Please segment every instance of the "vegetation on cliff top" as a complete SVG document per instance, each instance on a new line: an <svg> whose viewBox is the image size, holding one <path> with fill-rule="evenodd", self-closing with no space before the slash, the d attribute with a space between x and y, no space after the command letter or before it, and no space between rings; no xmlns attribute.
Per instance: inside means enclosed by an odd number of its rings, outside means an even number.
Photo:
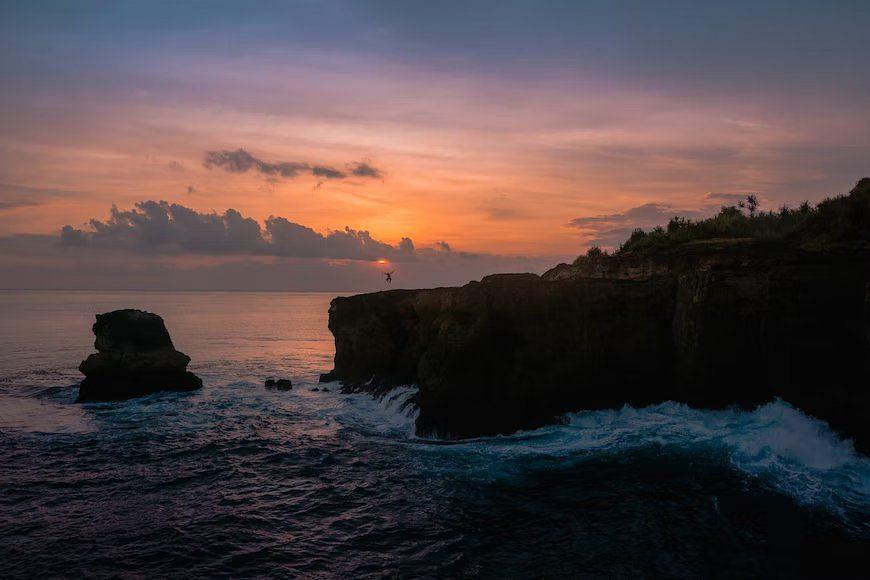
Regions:
<svg viewBox="0 0 870 580"><path fill-rule="evenodd" d="M849 194L827 198L813 207L807 201L796 208L783 207L777 211L759 211L757 198L753 195L736 205L722 207L718 214L706 219L696 221L674 216L665 227L657 227L649 231L637 228L615 253L617 255L669 248L692 242L717 239L734 239L777 240L809 248L822 248L834 244L852 242L870 242L870 178L865 177L859 181ZM601 258L608 255L601 248L594 246L577 260Z"/></svg>

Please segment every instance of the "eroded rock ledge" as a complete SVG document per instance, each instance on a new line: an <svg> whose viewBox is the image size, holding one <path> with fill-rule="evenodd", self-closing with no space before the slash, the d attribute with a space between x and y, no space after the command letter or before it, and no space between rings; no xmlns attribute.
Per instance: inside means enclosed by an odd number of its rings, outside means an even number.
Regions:
<svg viewBox="0 0 870 580"><path fill-rule="evenodd" d="M733 240L690 244L654 255L609 258L606 262L559 266L539 277L531 274L495 275L460 287L413 291L397 290L334 299L329 310L329 327L336 341L335 367L322 380L342 380L344 389L378 393L400 384L417 383L418 433L462 437L502 433L548 424L567 411L650 404L670 399L706 409L734 405L749 407L780 397L853 439L865 453L870 447L870 275L870 253L864 245L816 252L746 241Z"/></svg>

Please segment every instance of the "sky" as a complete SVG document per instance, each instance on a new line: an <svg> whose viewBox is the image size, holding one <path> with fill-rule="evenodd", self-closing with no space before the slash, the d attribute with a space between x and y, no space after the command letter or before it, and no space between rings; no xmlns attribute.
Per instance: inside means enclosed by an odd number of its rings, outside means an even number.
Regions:
<svg viewBox="0 0 870 580"><path fill-rule="evenodd" d="M384 271L395 271L391 288L460 284L493 272L544 270L593 246L615 247L633 228L665 224L672 214L703 218L740 196L755 192L768 209L847 192L860 177L870 174L870 60L866 48L870 1L755 0L723 2L544 1L171 1L0 2L0 288L292 290L357 291L384 288Z"/></svg>

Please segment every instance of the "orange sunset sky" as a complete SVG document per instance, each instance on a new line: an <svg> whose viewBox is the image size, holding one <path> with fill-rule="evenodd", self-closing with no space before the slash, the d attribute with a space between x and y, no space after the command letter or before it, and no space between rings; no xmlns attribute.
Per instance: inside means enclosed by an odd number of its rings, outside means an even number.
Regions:
<svg viewBox="0 0 870 580"><path fill-rule="evenodd" d="M0 273L3 287L298 289L355 290L382 286L376 259L397 263L399 287L462 282L493 271L545 269L595 243L612 248L631 228L658 225L677 213L698 218L747 193L756 192L768 209L845 191L870 168L870 68L866 61L867 3L842 1L831 5L813 2L730 3L726 6L675 2L665 8L630 2L529 2L333 2L283 3L80 3L3 3L0 12ZM167 201L138 211L135 203Z"/></svg>

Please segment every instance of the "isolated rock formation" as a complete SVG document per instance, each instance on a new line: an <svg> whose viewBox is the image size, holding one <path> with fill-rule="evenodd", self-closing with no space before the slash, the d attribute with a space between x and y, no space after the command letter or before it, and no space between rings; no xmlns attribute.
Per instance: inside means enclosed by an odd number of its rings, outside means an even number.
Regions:
<svg viewBox="0 0 870 580"><path fill-rule="evenodd" d="M292 390L292 382L288 379L268 379L263 383L266 388L281 390Z"/></svg>
<svg viewBox="0 0 870 580"><path fill-rule="evenodd" d="M699 407L752 406L779 397L855 439L861 450L870 449L870 252L866 247L807 251L774 244L733 240L725 242L690 244L649 255L613 257L599 264L560 265L542 276L523 274L490 276L462 287L413 291L399 290L336 298L330 305L329 326L336 339L335 366L322 380L342 380L344 390L381 393L396 385L417 383L418 433L462 437L510 432L554 422L563 412L674 400Z"/></svg>
<svg viewBox="0 0 870 580"><path fill-rule="evenodd" d="M200 378L186 370L191 358L175 349L162 318L156 314L134 309L125 309L97 315L93 330L96 337L94 345L98 352L91 355L80 364L79 369L85 376L80 386L77 402L123 400L163 390L178 391L188 391L200 388L203 384Z"/></svg>

